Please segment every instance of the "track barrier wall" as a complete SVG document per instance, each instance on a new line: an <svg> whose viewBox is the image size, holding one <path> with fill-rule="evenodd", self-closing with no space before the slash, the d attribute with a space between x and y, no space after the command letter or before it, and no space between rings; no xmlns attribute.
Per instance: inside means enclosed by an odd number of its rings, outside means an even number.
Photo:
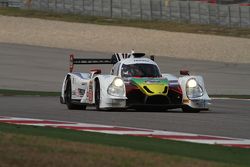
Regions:
<svg viewBox="0 0 250 167"><path fill-rule="evenodd" d="M191 23L198 24L209 24L225 26L232 27L250 27L250 6L245 5L241 4L232 4L228 5L222 4L209 3L198 1L190 1L168 0L27 0L25 1L21 1L20 7L24 8L28 8L45 11L52 11L62 13L70 13L86 15L93 16L101 16L111 18L129 19L146 20L152 20L171 21ZM13 1L15 0L8 0Z"/></svg>

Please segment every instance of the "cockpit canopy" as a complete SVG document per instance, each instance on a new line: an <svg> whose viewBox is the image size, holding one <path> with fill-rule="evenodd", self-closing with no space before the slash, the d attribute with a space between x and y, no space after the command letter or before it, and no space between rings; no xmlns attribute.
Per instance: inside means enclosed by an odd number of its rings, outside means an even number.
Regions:
<svg viewBox="0 0 250 167"><path fill-rule="evenodd" d="M159 70L157 66L153 64L145 64L140 63L136 64L123 64L121 68L121 77L125 78L130 77L161 77L160 71Z"/></svg>

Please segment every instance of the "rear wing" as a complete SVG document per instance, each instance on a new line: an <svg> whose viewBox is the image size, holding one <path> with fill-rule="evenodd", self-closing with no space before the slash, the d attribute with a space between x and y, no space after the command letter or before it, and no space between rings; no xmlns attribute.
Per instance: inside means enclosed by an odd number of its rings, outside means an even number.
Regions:
<svg viewBox="0 0 250 167"><path fill-rule="evenodd" d="M73 54L71 54L70 57L70 64L69 71L72 72L74 68L75 63L76 64L80 65L81 64L86 64L84 65L91 64L115 64L114 60L113 62L112 59L108 59L92 58L75 58Z"/></svg>
<svg viewBox="0 0 250 167"><path fill-rule="evenodd" d="M122 60L128 58L132 57L135 58L139 58L145 56L145 53L135 53L131 52L133 53L117 53L113 54L111 58L110 59L96 58L75 58L73 54L70 55L70 64L69 71L72 72L75 64L86 64L113 64L113 65ZM154 61L154 56L150 56L150 59Z"/></svg>

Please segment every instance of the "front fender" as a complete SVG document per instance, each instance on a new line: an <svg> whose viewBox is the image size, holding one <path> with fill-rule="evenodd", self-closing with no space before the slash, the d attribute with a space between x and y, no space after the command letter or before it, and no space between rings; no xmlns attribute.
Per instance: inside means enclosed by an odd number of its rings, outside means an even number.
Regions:
<svg viewBox="0 0 250 167"><path fill-rule="evenodd" d="M113 75L100 75L96 76L94 80L95 80L95 82L94 86L96 90L96 82L98 81L100 84L100 108L104 108L102 109L109 108L124 108L126 105L126 95L124 96L118 96L120 97L110 95L107 91L109 86L110 86L115 78L117 78L117 76ZM124 85L124 89L125 91L125 87Z"/></svg>
<svg viewBox="0 0 250 167"><path fill-rule="evenodd" d="M192 108L201 109L208 109L208 106L211 99L209 97L205 87L204 81L202 76L183 76L178 79L178 81L181 87L183 94L183 104L186 105L187 105ZM203 95L199 97L193 98L188 97L187 92L187 81L191 79L195 79L202 89L203 91Z"/></svg>

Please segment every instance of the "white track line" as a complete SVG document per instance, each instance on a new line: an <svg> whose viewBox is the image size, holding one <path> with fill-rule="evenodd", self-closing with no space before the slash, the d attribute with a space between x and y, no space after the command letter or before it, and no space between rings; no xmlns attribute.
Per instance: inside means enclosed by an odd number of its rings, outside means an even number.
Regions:
<svg viewBox="0 0 250 167"><path fill-rule="evenodd" d="M155 138L172 140L189 142L207 144L212 144L244 148L250 148L250 139L245 139L225 137L219 136L203 135L188 133L173 132L169 131L155 130L128 127L114 126L102 125L85 123L81 123L61 121L50 120L36 119L24 118L8 117L0 116L0 123L5 123L21 125L25 125L42 126L67 129L82 131L86 131L103 133L112 134L122 135L137 136L141 136Z"/></svg>
<svg viewBox="0 0 250 167"><path fill-rule="evenodd" d="M210 99L215 100L236 100L240 101L238 100L243 101L250 101L250 99L245 99L241 98L243 99L239 98L235 98L225 97L215 97Z"/></svg>

